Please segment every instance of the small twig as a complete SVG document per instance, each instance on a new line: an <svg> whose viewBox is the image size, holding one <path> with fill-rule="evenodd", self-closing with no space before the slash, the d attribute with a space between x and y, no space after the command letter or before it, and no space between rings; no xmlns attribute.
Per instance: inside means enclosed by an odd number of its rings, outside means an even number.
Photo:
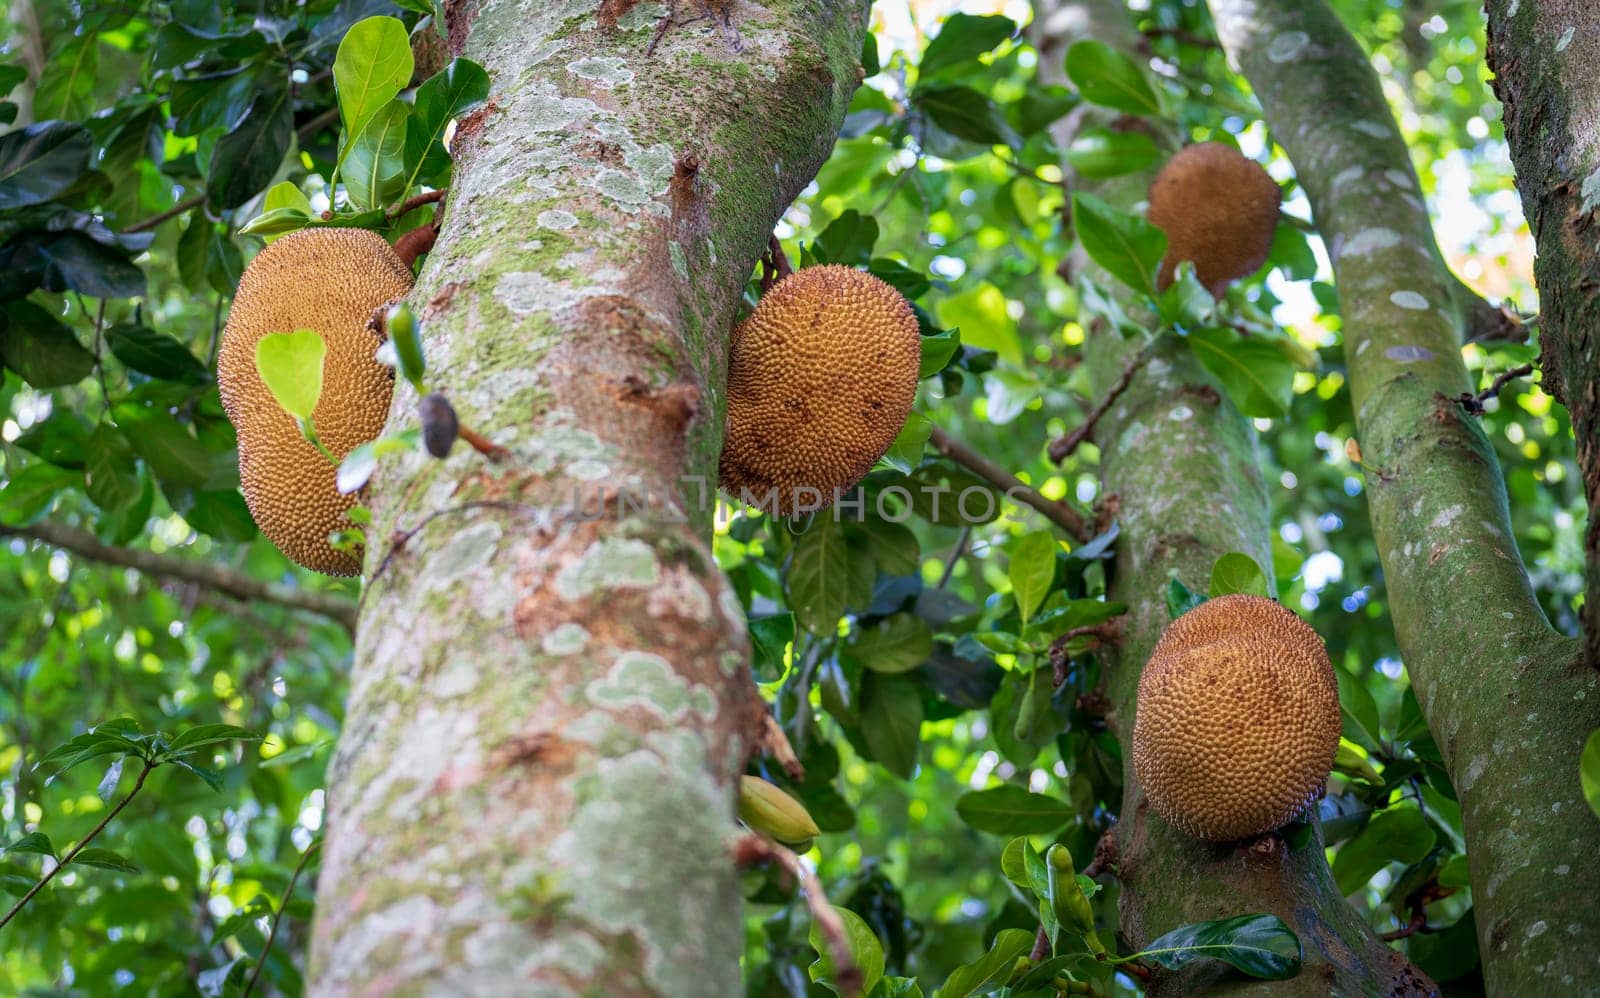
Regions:
<svg viewBox="0 0 1600 998"><path fill-rule="evenodd" d="M805 770L781 726L763 704L761 708L761 730L757 748L773 758L791 779L801 783L805 777Z"/></svg>
<svg viewBox="0 0 1600 998"><path fill-rule="evenodd" d="M761 295L765 295L775 284L793 273L793 266L777 237L774 233L769 238L768 246L761 258L762 274L760 282Z"/></svg>
<svg viewBox="0 0 1600 998"><path fill-rule="evenodd" d="M1065 531L1071 537L1085 542L1093 536L1090 526L1082 515L1063 502L1046 498L996 463L982 456L960 441L952 437L941 428L934 426L929 440L940 454L954 461L1001 490L1009 498L1029 505Z"/></svg>
<svg viewBox="0 0 1600 998"><path fill-rule="evenodd" d="M1119 850L1114 828L1108 828L1097 841L1093 860L1086 866L1083 872L1085 876L1093 879L1107 872L1116 875Z"/></svg>
<svg viewBox="0 0 1600 998"><path fill-rule="evenodd" d="M1056 686L1060 686L1066 679L1065 664L1067 660L1066 647L1074 639L1087 636L1096 638L1101 645L1115 643L1120 636L1120 625L1116 618L1095 624L1071 628L1056 638L1049 647L1047 655L1055 670Z"/></svg>
<svg viewBox="0 0 1600 998"><path fill-rule="evenodd" d="M48 872L25 894L12 907L0 920L1 929L93 840L98 836L141 790L150 772L155 768L156 764L144 759L144 765L133 788L113 809Z"/></svg>
<svg viewBox="0 0 1600 998"><path fill-rule="evenodd" d="M172 207L162 212L133 224L123 230L123 234L144 232L155 228L170 219L182 214L204 202L207 195L203 192L180 201Z"/></svg>
<svg viewBox="0 0 1600 998"><path fill-rule="evenodd" d="M1041 924L1036 933L1036 937L1028 959L1036 963L1045 959L1051 952L1049 936L1044 926Z"/></svg>
<svg viewBox="0 0 1600 998"><path fill-rule="evenodd" d="M287 887L271 922L263 950L242 992L242 998L248 998L257 982L273 945L287 905L291 899L298 880L311 857L319 850L322 841L319 837L309 845L294 870Z"/></svg>
<svg viewBox="0 0 1600 998"><path fill-rule="evenodd" d="M1463 393L1456 398L1457 402L1463 406L1470 415L1483 415L1486 411L1484 403L1491 398L1497 397L1504 386L1511 381L1532 374L1535 365L1530 362L1504 372L1495 378L1490 386L1475 394Z"/></svg>
<svg viewBox="0 0 1600 998"><path fill-rule="evenodd" d="M1091 436L1098 421L1129 386L1134 376L1152 354L1156 340L1152 340L1129 361L1118 380L1110 389L1106 395L1089 413L1079 426L1050 444L1048 450L1049 459L1059 464L1074 452L1082 442Z"/></svg>
<svg viewBox="0 0 1600 998"><path fill-rule="evenodd" d="M478 452L493 462L498 462L509 456L510 451L494 443L473 430L464 424L458 424L458 436L465 441Z"/></svg>
<svg viewBox="0 0 1600 998"><path fill-rule="evenodd" d="M834 982L842 995L858 995L864 982L864 977L850 950L843 921L830 905L816 875L792 850L753 833L740 839L735 847L735 860L741 868L761 862L776 862L799 882L811 915L822 933L834 968Z"/></svg>
<svg viewBox="0 0 1600 998"><path fill-rule="evenodd" d="M262 601L326 616L336 621L353 635L355 627L355 604L342 597L261 581L217 562L104 544L90 532L46 520L23 527L0 524L0 536L13 536L36 540L90 560L136 570L147 575L196 584L244 601Z"/></svg>
<svg viewBox="0 0 1600 998"><path fill-rule="evenodd" d="M1222 49L1221 43L1216 39L1197 34L1181 28L1157 27L1153 26L1141 29L1141 34L1147 38L1169 37L1181 43L1215 49Z"/></svg>
<svg viewBox="0 0 1600 998"><path fill-rule="evenodd" d="M1422 908L1417 908L1412 913L1406 925L1399 929L1378 934L1379 938L1387 942L1404 939L1426 929L1426 916Z"/></svg>
<svg viewBox="0 0 1600 998"><path fill-rule="evenodd" d="M970 524L963 527L962 531L946 559L936 589L943 589L949 581L956 566L966 550L971 538L972 528Z"/></svg>
<svg viewBox="0 0 1600 998"><path fill-rule="evenodd" d="M438 203L448 195L448 186L413 196L400 204L387 210L387 214L390 219L397 219L414 210L425 205Z"/></svg>
<svg viewBox="0 0 1600 998"><path fill-rule="evenodd" d="M658 21L652 38L645 51L646 57L651 57L668 30L676 24L676 0L667 0L667 10Z"/></svg>

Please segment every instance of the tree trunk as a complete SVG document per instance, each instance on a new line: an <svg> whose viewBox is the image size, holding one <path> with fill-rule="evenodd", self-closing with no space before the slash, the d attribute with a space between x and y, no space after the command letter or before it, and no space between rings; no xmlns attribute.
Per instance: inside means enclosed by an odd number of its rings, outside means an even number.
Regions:
<svg viewBox="0 0 1600 998"><path fill-rule="evenodd" d="M1589 666L1600 670L1600 132L1595 123L1600 110L1600 8L1587 0L1528 0L1522 3L1489 0L1489 60L1494 87L1504 106L1504 122L1524 211L1537 242L1536 278L1540 297L1539 333L1544 387L1569 409L1589 510L1586 541L1587 593L1582 612Z"/></svg>
<svg viewBox="0 0 1600 998"><path fill-rule="evenodd" d="M1130 745L1140 671L1170 618L1164 596L1172 578L1203 592L1216 559L1232 550L1248 553L1272 577L1268 500L1254 432L1181 341L1169 334L1096 426L1105 501L1114 502L1120 529L1111 599L1129 604L1122 640L1105 664L1110 724L1124 746ZM1272 984L1247 980L1214 961L1201 961L1180 973L1157 972L1146 988L1152 996L1269 990L1275 994L1432 994L1433 982L1374 934L1339 892L1325 858L1318 827L1311 841L1293 850L1278 834L1235 845L1208 845L1179 832L1150 811L1132 769L1132 752L1124 751L1124 799L1117 829L1121 930L1135 949L1182 924L1258 912L1274 912L1293 928L1303 943L1305 965L1296 979ZM1066 83L1061 63L1071 42L1094 37L1141 59L1126 9L1118 0L1069 0L1036 4L1035 42L1045 83ZM1141 344L1101 324L1088 336L1088 360L1095 393L1102 398L1121 376ZM1078 179L1067 174L1073 190L1090 190L1126 211L1144 199L1153 171L1106 181ZM1072 129L1092 123L1081 119L1064 122L1056 142L1065 149ZM1158 140L1176 151L1180 139L1169 124ZM1112 277L1094 274L1104 289L1118 286Z"/></svg>
<svg viewBox="0 0 1600 998"><path fill-rule="evenodd" d="M1584 738L1600 723L1600 673L1583 666L1578 642L1554 632L1535 598L1515 544L1499 467L1481 428L1454 399L1471 388L1460 353L1458 285L1439 255L1406 147L1363 51L1322 0L1211 0L1220 39L1255 88L1275 136L1294 162L1332 259L1341 300L1344 342L1372 523L1400 648L1418 698L1461 802L1484 973L1490 993L1519 994L1538 983L1561 991L1591 985L1600 955L1577 941L1600 937L1600 865L1585 859L1600 850L1600 827L1580 796L1577 762Z"/></svg>
<svg viewBox="0 0 1600 998"><path fill-rule="evenodd" d="M725 343L744 285L776 219L823 163L858 79L866 0L640 4L626 0L448 3L451 46L489 69L496 88L489 106L460 123L444 228L410 300L424 320L430 379L469 424L511 452L496 464L461 446L446 462L410 454L385 463L374 483L373 522L347 720L330 778L330 814L315 930L312 993L733 995L740 992L741 912L731 852L734 779L743 768L756 701L746 667L745 615L715 566L706 541L720 447ZM397 386L390 428L415 425L415 393Z"/></svg>

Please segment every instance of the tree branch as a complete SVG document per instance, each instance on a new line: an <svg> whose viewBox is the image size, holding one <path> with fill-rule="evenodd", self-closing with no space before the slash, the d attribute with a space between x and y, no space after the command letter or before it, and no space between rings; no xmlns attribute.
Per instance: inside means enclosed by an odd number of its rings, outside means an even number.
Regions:
<svg viewBox="0 0 1600 998"><path fill-rule="evenodd" d="M133 224L124 229L123 233L139 233L153 229L170 219L182 214L203 203L206 198L205 192L201 192L188 198L181 200L172 207L162 212Z"/></svg>
<svg viewBox="0 0 1600 998"><path fill-rule="evenodd" d="M792 850L758 835L750 834L739 840L736 847L736 861L741 868L760 862L776 862L791 876L797 880L804 893L808 910L820 929L827 945L834 970L834 981L844 995L858 995L864 982L861 969L857 966L849 946L843 921L832 908L816 875Z"/></svg>
<svg viewBox="0 0 1600 998"><path fill-rule="evenodd" d="M1136 373L1150 356L1155 340L1151 340L1125 367L1119 379L1113 384L1099 403L1094 406L1079 426L1051 443L1048 448L1048 455L1051 460L1059 464L1072 454L1087 439L1091 436L1099 420L1128 387Z"/></svg>
<svg viewBox="0 0 1600 998"><path fill-rule="evenodd" d="M929 440L940 454L954 461L1001 490L1010 498L1032 507L1079 542L1085 542L1093 536L1092 526L1084 516L1062 501L1047 499L1001 466L978 453L936 425Z"/></svg>
<svg viewBox="0 0 1600 998"><path fill-rule="evenodd" d="M314 854L320 849L321 839L319 838L310 843L298 862L294 870L272 920L262 953L255 965L242 993L243 998L249 998L263 970L267 957L272 949L287 905L292 897L296 885L304 869Z"/></svg>
<svg viewBox="0 0 1600 998"><path fill-rule="evenodd" d="M199 585L239 600L267 602L328 617L337 622L352 636L355 630L355 603L347 598L262 581L215 562L104 544L90 532L59 523L43 521L23 528L0 524L0 536L12 536L38 541L90 560L137 570L146 575Z"/></svg>

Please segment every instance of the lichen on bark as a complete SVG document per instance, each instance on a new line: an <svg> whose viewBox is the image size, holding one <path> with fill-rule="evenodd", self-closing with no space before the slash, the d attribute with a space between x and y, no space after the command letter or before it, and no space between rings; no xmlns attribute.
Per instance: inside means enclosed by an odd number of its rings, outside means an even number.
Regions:
<svg viewBox="0 0 1600 998"><path fill-rule="evenodd" d="M1457 282L1443 264L1405 143L1364 53L1323 0L1211 0L1220 40L1256 90L1274 135L1291 157L1331 256L1340 296L1344 343L1373 529L1403 661L1461 802L1484 977L1491 993L1513 994L1537 980L1564 989L1592 980L1600 962L1595 950L1572 941L1600 937L1600 865L1573 860L1600 850L1600 828L1581 800L1576 770L1583 740L1600 722L1600 673L1583 665L1579 642L1554 632L1537 602L1514 541L1500 469L1480 426L1453 398L1471 388L1460 352L1464 315Z"/></svg>
<svg viewBox="0 0 1600 998"><path fill-rule="evenodd" d="M452 46L491 72L492 100L461 123L443 229L411 299L424 320L430 387L448 394L462 419L511 452L497 465L464 447L442 463L415 454L388 459L374 478L372 532L347 721L330 779L328 823L310 985L317 994L738 994L741 912L731 854L733 783L744 762L753 688L744 672L745 622L706 546L720 435L725 342L745 282L774 222L825 159L857 79L866 3L789 0L731 4L729 23L670 24L647 54L667 4L562 0L532 5L493 1L449 5ZM415 393L397 390L390 429L412 425Z"/></svg>

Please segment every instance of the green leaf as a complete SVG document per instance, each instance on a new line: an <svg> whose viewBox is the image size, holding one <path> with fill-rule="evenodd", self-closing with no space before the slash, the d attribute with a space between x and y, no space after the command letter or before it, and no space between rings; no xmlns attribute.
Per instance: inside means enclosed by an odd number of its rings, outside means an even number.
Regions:
<svg viewBox="0 0 1600 998"><path fill-rule="evenodd" d="M333 74L342 123L346 136L357 135L371 118L392 101L409 82L414 70L414 62L407 30L403 22L393 17L376 16L366 18L352 25L338 46L333 66Z"/></svg>
<svg viewBox="0 0 1600 998"><path fill-rule="evenodd" d="M965 823L979 830L995 834L1018 835L1047 834L1055 831L1074 817L1074 810L1068 803L1046 795L1033 793L1022 787L1008 784L986 790L964 793L956 802L957 813Z"/></svg>
<svg viewBox="0 0 1600 998"><path fill-rule="evenodd" d="M139 325L119 324L108 329L105 334L107 344L117 359L131 369L154 378L197 384L208 379L208 370L185 346L172 336Z"/></svg>
<svg viewBox="0 0 1600 998"><path fill-rule="evenodd" d="M1596 816L1600 818L1600 729L1595 729L1588 737L1581 755L1579 779L1583 795Z"/></svg>
<svg viewBox="0 0 1600 998"><path fill-rule="evenodd" d="M1177 970L1200 958L1220 959L1249 976L1269 980L1287 980L1299 974L1302 958L1301 943L1293 931L1277 915L1253 914L1183 926L1157 938L1135 956L1157 964L1166 970Z"/></svg>
<svg viewBox="0 0 1600 998"><path fill-rule="evenodd" d="M1353 838L1341 846L1335 857L1332 869L1341 893L1348 896L1361 888L1375 874L1391 862L1413 863L1422 859L1434 846L1436 834L1418 808L1408 805L1393 806L1378 814Z"/></svg>
<svg viewBox="0 0 1600 998"><path fill-rule="evenodd" d="M904 474L909 474L921 461L933 429L933 423L922 413L912 412L892 444L881 460L887 465Z"/></svg>
<svg viewBox="0 0 1600 998"><path fill-rule="evenodd" d="M1206 595L1194 593L1177 578L1173 578L1169 582L1166 592L1166 602L1170 619L1175 619L1202 603L1207 599Z"/></svg>
<svg viewBox="0 0 1600 998"><path fill-rule="evenodd" d="M1241 414L1251 417L1280 418L1286 414L1293 394L1294 365L1277 347L1257 337L1246 338L1228 328L1203 328L1191 331L1187 338L1191 348L1202 363L1218 380Z"/></svg>
<svg viewBox="0 0 1600 998"><path fill-rule="evenodd" d="M295 183L286 180L273 185L266 193L263 199L262 208L264 212L270 212L277 209L288 208L297 210L308 216L312 214L312 207L309 200Z"/></svg>
<svg viewBox="0 0 1600 998"><path fill-rule="evenodd" d="M80 344L69 328L40 306L24 299L5 302L4 318L0 323L0 359L34 388L62 387L77 383L94 370L94 356Z"/></svg>
<svg viewBox="0 0 1600 998"><path fill-rule="evenodd" d="M417 88L412 114L408 122L406 141L406 160L414 165L407 187L424 178L437 178L450 166L450 158L442 141L449 123L488 99L491 84L488 75L482 67L470 60L457 58Z"/></svg>
<svg viewBox="0 0 1600 998"><path fill-rule="evenodd" d="M54 858L57 854L48 836L39 832L34 832L23 836L17 840L5 846L0 848L0 852L45 855Z"/></svg>
<svg viewBox="0 0 1600 998"><path fill-rule="evenodd" d="M961 346L961 339L958 327L921 337L921 355L919 369L919 380L933 375L946 368Z"/></svg>
<svg viewBox="0 0 1600 998"><path fill-rule="evenodd" d="M388 309L385 318L385 326L399 371L422 396L426 394L423 382L426 371L426 359L420 336L419 324L414 314L404 302L398 302Z"/></svg>
<svg viewBox="0 0 1600 998"><path fill-rule="evenodd" d="M1099 198L1085 193L1074 193L1072 218L1076 233L1086 252L1100 267L1134 290L1153 297L1157 293L1155 275L1166 249L1166 236L1161 230L1140 217L1117 210Z"/></svg>
<svg viewBox="0 0 1600 998"><path fill-rule="evenodd" d="M260 741L260 736L246 729L233 725L217 723L196 726L185 730L177 735L168 745L168 754L175 755L187 752L204 746L231 741Z"/></svg>
<svg viewBox="0 0 1600 998"><path fill-rule="evenodd" d="M49 201L64 193L82 178L89 168L89 159L95 144L91 132L79 124L62 121L41 121L0 136L0 211Z"/></svg>
<svg viewBox="0 0 1600 998"><path fill-rule="evenodd" d="M59 495L81 479L80 474L43 462L36 462L19 471L11 473L0 493L0 522L13 526L25 526L35 522L44 516Z"/></svg>
<svg viewBox="0 0 1600 998"><path fill-rule="evenodd" d="M103 848L91 847L80 850L72 859L71 866L85 866L133 874L141 873L139 868L114 851Z"/></svg>
<svg viewBox="0 0 1600 998"><path fill-rule="evenodd" d="M795 639L796 631L795 615L790 611L778 614L749 620L749 630L753 651L753 666L758 677L769 680L776 679L783 672L785 649Z"/></svg>
<svg viewBox="0 0 1600 998"><path fill-rule="evenodd" d="M1005 984L1009 979L1018 959L1029 952L1034 942L1034 933L1020 929L1001 929L996 935L988 952L977 960L954 969L937 993L937 998L962 998L987 993Z"/></svg>
<svg viewBox="0 0 1600 998"><path fill-rule="evenodd" d="M843 533L830 517L816 517L809 529L796 540L785 576L785 586L789 603L802 627L815 634L832 636L845 609L846 593L846 577L849 571L849 552Z"/></svg>
<svg viewBox="0 0 1600 998"><path fill-rule="evenodd" d="M831 906L843 923L846 945L855 964L862 974L861 995L869 995L885 972L885 957L882 944L869 925L855 912L839 906ZM809 978L837 994L845 994L836 985L836 971L829 946L825 940L820 925L813 919L808 938L809 943L820 956L809 967Z"/></svg>
<svg viewBox="0 0 1600 998"><path fill-rule="evenodd" d="M245 115L233 129L216 141L209 163L207 190L208 201L217 208L228 209L240 206L260 192L271 182L295 138L291 103L287 90L275 89L258 94Z"/></svg>
<svg viewBox="0 0 1600 998"><path fill-rule="evenodd" d="M1049 531L1036 531L1025 535L1014 544L1011 550L1008 573L1021 620L1025 626L1046 597L1054 578L1057 546Z"/></svg>
<svg viewBox="0 0 1600 998"><path fill-rule="evenodd" d="M341 494L348 494L357 491L364 487L376 469L377 461L386 455L416 448L420 440L420 429L411 428L395 434L384 435L352 449L339 464L336 475L336 487Z"/></svg>
<svg viewBox="0 0 1600 998"><path fill-rule="evenodd" d="M979 16L963 13L954 13L944 21L937 36L927 46L918 65L920 78L927 79L946 69L974 59L978 56L991 50L1015 33L1016 25L1008 18L999 15Z"/></svg>
<svg viewBox="0 0 1600 998"><path fill-rule="evenodd" d="M1075 43L1069 48L1065 61L1066 74L1085 99L1097 104L1136 115L1159 115L1162 109L1160 100L1142 69L1127 56L1103 42L1087 39Z"/></svg>
<svg viewBox="0 0 1600 998"><path fill-rule="evenodd" d="M816 262L837 264L854 267L866 266L870 262L872 250L878 238L879 228L876 219L849 208L830 223L818 236L814 245L810 248Z"/></svg>
<svg viewBox="0 0 1600 998"><path fill-rule="evenodd" d="M285 234L304 228L313 221L309 213L297 207L277 207L266 211L252 219L238 230L241 234L260 236L268 243Z"/></svg>
<svg viewBox="0 0 1600 998"><path fill-rule="evenodd" d="M1094 178L1105 178L1141 171L1155 164L1161 157L1161 152L1149 136L1141 132L1124 132L1096 127L1080 131L1066 149L1066 161L1079 176Z"/></svg>
<svg viewBox="0 0 1600 998"><path fill-rule="evenodd" d="M326 344L320 332L304 329L291 332L264 335L256 344L255 359L257 370L269 391L284 410L298 420L309 421L322 393Z"/></svg>
<svg viewBox="0 0 1600 998"><path fill-rule="evenodd" d="M972 87L953 86L917 90L912 100L937 126L955 137L987 145L1009 145L1017 148L1023 142L990 99Z"/></svg>
<svg viewBox="0 0 1600 998"><path fill-rule="evenodd" d="M901 673L915 668L925 662L933 649L933 637L926 624L914 613L898 613L881 620L856 634L848 647L850 654L867 668L880 673Z"/></svg>
<svg viewBox="0 0 1600 998"><path fill-rule="evenodd" d="M223 941L233 937L259 919L273 914L274 910L272 903L265 895L258 893L247 903L237 908L228 917L217 924L210 939L210 944L214 946Z"/></svg>
<svg viewBox="0 0 1600 998"><path fill-rule="evenodd" d="M164 482L191 488L204 488L214 483L221 460L225 458L231 463L231 457L210 452L173 414L130 402L116 404L111 413L124 437L157 477Z"/></svg>
<svg viewBox="0 0 1600 998"><path fill-rule="evenodd" d="M901 779L910 779L916 768L924 710L919 686L906 677L867 671L862 678L861 713L861 732L873 759Z"/></svg>
<svg viewBox="0 0 1600 998"><path fill-rule="evenodd" d="M1373 696L1361 678L1352 675L1343 668L1335 668L1343 719L1342 725L1344 737L1369 749L1377 749L1381 744L1378 708Z"/></svg>
<svg viewBox="0 0 1600 998"><path fill-rule="evenodd" d="M1241 552L1229 552L1216 559L1212 569L1209 593L1210 597L1241 593L1268 596L1266 578L1260 566L1248 555Z"/></svg>
<svg viewBox="0 0 1600 998"><path fill-rule="evenodd" d="M406 132L410 106L397 99L385 105L367 119L365 124L345 149L342 175L352 205L359 210L377 209L398 201L406 193Z"/></svg>

